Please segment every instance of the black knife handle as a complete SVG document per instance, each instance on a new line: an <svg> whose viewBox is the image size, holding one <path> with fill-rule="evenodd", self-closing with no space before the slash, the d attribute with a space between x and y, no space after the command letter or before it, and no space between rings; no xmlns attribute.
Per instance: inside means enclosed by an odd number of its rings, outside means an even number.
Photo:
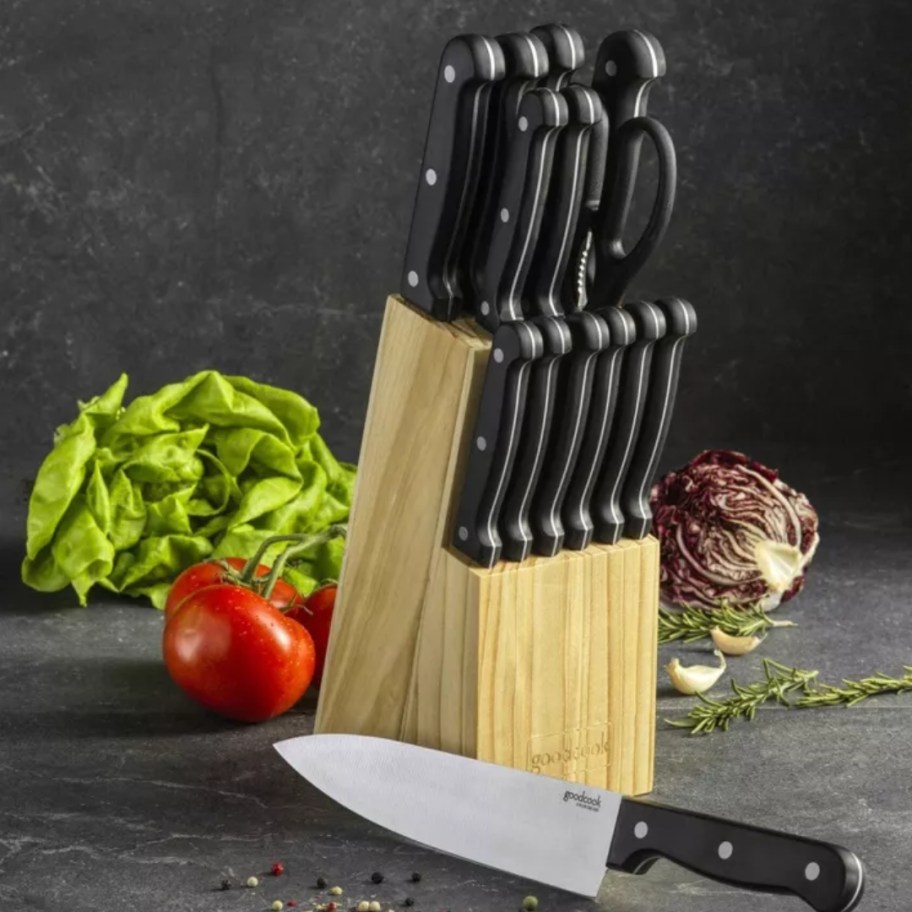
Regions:
<svg viewBox="0 0 912 912"><path fill-rule="evenodd" d="M468 219L472 240L464 246L459 271L466 275L471 291L468 296L475 311L480 300L483 267L496 221L498 197L504 180L508 149L515 135L520 103L524 94L529 90L548 72L548 55L545 46L537 37L523 33L512 33L499 36L495 41L504 59L504 78L492 88L488 110L480 179L471 214Z"/></svg>
<svg viewBox="0 0 912 912"><path fill-rule="evenodd" d="M456 317L464 290L457 286L458 243L471 206L481 167L479 133L485 122L484 102L487 97L487 86L504 76L504 58L499 46L492 40L475 35L462 35L449 40L441 55L400 286L403 296L436 319L449 320Z"/></svg>
<svg viewBox="0 0 912 912"><path fill-rule="evenodd" d="M481 296L476 317L490 332L495 332L500 323L522 319L522 293L534 253L543 215L553 160L554 146L558 130L567 125L568 107L562 96L548 89L534 89L525 94L520 104L515 135L507 150L506 170L498 201L494 227L482 269Z"/></svg>
<svg viewBox="0 0 912 912"><path fill-rule="evenodd" d="M561 92L568 106L568 126L560 131L556 142L553 165L541 231L524 293L526 308L531 315L557 316L565 312L563 301L574 302L576 298L562 299L564 280L570 260L572 244L584 197L587 170L589 137L592 126L604 119L604 111L597 93L585 86L571 85Z"/></svg>
<svg viewBox="0 0 912 912"><path fill-rule="evenodd" d="M524 412L529 369L533 361L543 355L543 341L540 331L530 323L519 322L502 325L494 335L469 453L466 471L455 516L453 545L481 566L490 567L499 559L502 544L498 530L498 516L514 461Z"/></svg>
<svg viewBox="0 0 912 912"><path fill-rule="evenodd" d="M652 514L649 504L650 490L667 437L673 413L684 343L697 330L697 317L693 306L683 298L671 297L655 302L665 317L666 333L654 346L651 372L639 435L625 480L621 497L621 506L625 520L624 533L627 538L641 539L651 531Z"/></svg>
<svg viewBox="0 0 912 912"><path fill-rule="evenodd" d="M565 537L561 516L563 503L581 444L590 402L596 361L600 353L610 344L610 333L606 321L596 313L582 312L565 318L571 333L572 349L560 362L555 417L546 451L542 470L529 515L533 538L533 551L538 555L553 556L561 549Z"/></svg>
<svg viewBox="0 0 912 912"><path fill-rule="evenodd" d="M661 242L669 225L674 206L677 177L675 147L668 130L658 121L648 116L628 120L610 134L608 171L603 192L603 203L597 214L593 231L596 281L590 296L591 305L597 308L620 305L627 286ZM626 197L633 192L632 184L636 176L636 167L630 173L626 164L629 151L641 142L643 137L648 137L654 145L657 153L658 176L656 195L651 213L643 233L629 252L624 251L623 238L629 212Z"/></svg>
<svg viewBox="0 0 912 912"><path fill-rule="evenodd" d="M549 61L549 72L538 84L543 87L559 91L568 86L576 71L585 64L585 47L579 32L563 24L557 23L534 27L530 33L541 40L547 50Z"/></svg>
<svg viewBox="0 0 912 912"><path fill-rule="evenodd" d="M610 344L596 359L591 401L580 448L562 508L562 520L565 532L564 547L573 550L582 550L590 544L594 530L590 509L592 493L605 453L616 405L623 355L628 346L632 344L636 336L634 317L621 308L609 308L599 314L609 327Z"/></svg>
<svg viewBox="0 0 912 912"><path fill-rule="evenodd" d="M620 385L613 423L591 506L595 540L601 543L614 544L619 540L624 529L624 517L620 505L620 495L639 432L644 402L649 381L652 354L655 342L663 337L666 331L665 319L661 310L653 304L646 302L632 302L624 308L633 318L636 328L636 340L626 349L621 368Z"/></svg>
<svg viewBox="0 0 912 912"><path fill-rule="evenodd" d="M572 342L569 328L563 320L556 318L542 318L534 321L541 332L544 342L544 355L533 363L526 398L525 413L515 462L500 515L500 532L503 544L502 558L512 561L523 561L528 555L534 542L529 517L532 496L537 484L550 434L557 392L558 369L561 358L570 351Z"/></svg>
<svg viewBox="0 0 912 912"><path fill-rule="evenodd" d="M657 859L667 859L697 874L737 887L764 892L792 894L802 899L817 912L849 912L859 904L864 888L864 875L862 863L853 853L839 846L785 833L670 807L624 798L621 804L607 863L608 867L636 874L645 873Z"/></svg>

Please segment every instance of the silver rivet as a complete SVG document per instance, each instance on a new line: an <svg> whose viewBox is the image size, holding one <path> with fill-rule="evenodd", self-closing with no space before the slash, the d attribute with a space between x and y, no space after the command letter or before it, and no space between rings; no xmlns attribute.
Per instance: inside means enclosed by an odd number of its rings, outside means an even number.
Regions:
<svg viewBox="0 0 912 912"><path fill-rule="evenodd" d="M605 73L609 76L615 76L617 73L618 67L616 62L612 60L608 60L605 64L604 69Z"/></svg>
<svg viewBox="0 0 912 912"><path fill-rule="evenodd" d="M467 528L463 526L460 526L457 533L459 539L464 542L467 541L469 533Z"/></svg>
<svg viewBox="0 0 912 912"><path fill-rule="evenodd" d="M453 65L447 65L444 70L444 78L447 83L451 83L454 82L456 74Z"/></svg>
<svg viewBox="0 0 912 912"><path fill-rule="evenodd" d="M500 212L500 218L503 223L508 223L510 216L509 212L507 208L502 208Z"/></svg>
<svg viewBox="0 0 912 912"><path fill-rule="evenodd" d="M407 280L409 285L413 288L417 286L419 282L419 278L417 272L413 271L409 271L407 275Z"/></svg>
<svg viewBox="0 0 912 912"><path fill-rule="evenodd" d="M427 168L425 175L425 178L428 185L432 186L436 184L437 180L437 175L435 170L431 168Z"/></svg>
<svg viewBox="0 0 912 912"><path fill-rule="evenodd" d="M487 316L490 312L490 304L486 301L482 301L480 305L480 311L483 316Z"/></svg>
<svg viewBox="0 0 912 912"><path fill-rule="evenodd" d="M820 872L820 868L819 864L815 862L810 862L805 869L805 878L809 881L815 881L819 876Z"/></svg>
<svg viewBox="0 0 912 912"><path fill-rule="evenodd" d="M648 833L649 829L648 824L644 821L640 821L635 825L634 830L634 834L637 839L643 839Z"/></svg>
<svg viewBox="0 0 912 912"><path fill-rule="evenodd" d="M487 442L485 438L481 436L479 436L476 441L476 445L479 451L484 451L487 446Z"/></svg>
<svg viewBox="0 0 912 912"><path fill-rule="evenodd" d="M733 852L733 847L732 843L728 841L723 841L718 848L718 854L721 859L726 860L732 856Z"/></svg>
<svg viewBox="0 0 912 912"><path fill-rule="evenodd" d="M520 116L518 123L518 127L521 132L525 132L528 128L528 119L524 116Z"/></svg>
<svg viewBox="0 0 912 912"><path fill-rule="evenodd" d="M502 350L496 347L492 352L495 363L502 363L504 359L504 354Z"/></svg>

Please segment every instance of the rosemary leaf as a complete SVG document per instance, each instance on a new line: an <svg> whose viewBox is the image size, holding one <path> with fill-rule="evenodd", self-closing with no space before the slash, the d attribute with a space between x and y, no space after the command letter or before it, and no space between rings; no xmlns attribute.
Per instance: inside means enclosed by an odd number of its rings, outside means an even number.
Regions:
<svg viewBox="0 0 912 912"><path fill-rule="evenodd" d="M707 609L694 606L688 606L679 611L659 610L658 639L660 644L680 640L687 643L710 637L710 631L717 626L725 633L735 636L751 636L775 627L790 627L797 626L790 620L774 620L758 606L737 610L726 604L714 609Z"/></svg>
<svg viewBox="0 0 912 912"><path fill-rule="evenodd" d="M857 680L844 679L841 686L825 684L810 690L793 705L799 708L809 708L838 705L854 706L871 696L888 693L912 692L912 666L904 666L904 676L897 678L892 678L881 673Z"/></svg>

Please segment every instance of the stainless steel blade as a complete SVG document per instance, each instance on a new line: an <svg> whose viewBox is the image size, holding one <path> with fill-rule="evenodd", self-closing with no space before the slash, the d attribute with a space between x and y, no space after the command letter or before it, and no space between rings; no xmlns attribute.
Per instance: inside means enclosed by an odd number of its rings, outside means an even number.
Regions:
<svg viewBox="0 0 912 912"><path fill-rule="evenodd" d="M474 862L586 896L596 896L603 877L621 801L619 794L390 740L358 735L327 734L299 737L275 743L274 748L302 776L333 799L363 817L419 843Z"/></svg>

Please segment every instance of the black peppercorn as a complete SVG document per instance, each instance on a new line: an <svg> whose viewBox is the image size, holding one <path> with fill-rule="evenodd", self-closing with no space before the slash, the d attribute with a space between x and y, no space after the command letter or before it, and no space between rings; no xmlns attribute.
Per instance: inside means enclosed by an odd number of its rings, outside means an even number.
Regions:
<svg viewBox="0 0 912 912"><path fill-rule="evenodd" d="M410 897L406 897L403 903L404 906L409 907L413 906L414 904L414 899Z"/></svg>
<svg viewBox="0 0 912 912"><path fill-rule="evenodd" d="M374 884L381 884L384 880L384 875L379 872L375 872L371 875L371 879Z"/></svg>
<svg viewBox="0 0 912 912"><path fill-rule="evenodd" d="M221 881L220 890L225 891L230 890L232 885L230 879L224 879Z"/></svg>
<svg viewBox="0 0 912 912"><path fill-rule="evenodd" d="M327 885L326 880L322 877L318 877L316 881L316 885L318 889L325 889Z"/></svg>
<svg viewBox="0 0 912 912"><path fill-rule="evenodd" d="M420 882L422 878L420 873L414 872L411 876L410 880L414 883Z"/></svg>

